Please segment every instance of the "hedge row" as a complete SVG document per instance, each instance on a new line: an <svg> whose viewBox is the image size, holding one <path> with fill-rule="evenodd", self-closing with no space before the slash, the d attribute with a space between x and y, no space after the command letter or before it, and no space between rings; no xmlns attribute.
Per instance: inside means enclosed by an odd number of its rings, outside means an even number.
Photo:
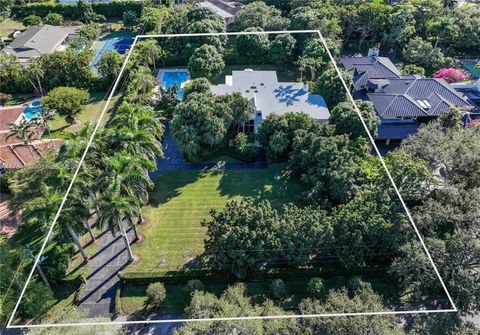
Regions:
<svg viewBox="0 0 480 335"><path fill-rule="evenodd" d="M74 4L69 4L49 2L40 2L36 3L29 3L21 5L16 5L12 7L12 14L19 17L24 17L30 15L35 15L43 17L50 13L57 13L67 18L74 18L77 12L77 6ZM140 15L142 10L146 3L145 1L114 1L110 2L98 2L92 3L93 10L98 14L104 15L106 17L121 17L125 11L133 11Z"/></svg>
<svg viewBox="0 0 480 335"><path fill-rule="evenodd" d="M143 272L120 272L118 276L123 284L143 285L147 285L153 282L160 281L165 284L182 284L192 279L198 279L204 282L215 283L231 283L241 281L232 275L206 270L191 270L189 271L173 271ZM256 273L249 275L248 281L258 281L275 279L279 278L284 279L289 279L318 276L323 277L334 277L346 275L346 271L338 267L333 267L328 269L317 267L315 268L305 268L292 270L291 268L278 268ZM348 272L348 276L360 276L385 275L386 271L385 267L371 267L371 268Z"/></svg>

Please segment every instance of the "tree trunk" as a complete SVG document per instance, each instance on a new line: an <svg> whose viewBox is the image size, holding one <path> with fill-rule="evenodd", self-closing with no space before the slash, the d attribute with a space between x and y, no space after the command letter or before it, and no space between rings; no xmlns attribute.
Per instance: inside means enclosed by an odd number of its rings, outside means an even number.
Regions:
<svg viewBox="0 0 480 335"><path fill-rule="evenodd" d="M137 225L132 223L133 231L134 231L135 241L138 241L139 239L137 228Z"/></svg>
<svg viewBox="0 0 480 335"><path fill-rule="evenodd" d="M124 226L122 221L120 224L120 228L122 236L123 239L126 246L127 250L128 257L130 262L133 262L134 260L133 254L131 250L131 248L127 234Z"/></svg>
<svg viewBox="0 0 480 335"><path fill-rule="evenodd" d="M67 225L67 228L73 240L80 252L83 258L85 263L87 263L89 259L76 233L70 225Z"/></svg>
<svg viewBox="0 0 480 335"><path fill-rule="evenodd" d="M40 265L37 262L36 268L42 279L47 287L51 290L51 287L46 277L41 269Z"/></svg>
<svg viewBox="0 0 480 335"><path fill-rule="evenodd" d="M92 231L90 224L88 223L88 219L85 223L86 226L88 230L90 237L91 237L91 241L92 243L95 242L95 237Z"/></svg>

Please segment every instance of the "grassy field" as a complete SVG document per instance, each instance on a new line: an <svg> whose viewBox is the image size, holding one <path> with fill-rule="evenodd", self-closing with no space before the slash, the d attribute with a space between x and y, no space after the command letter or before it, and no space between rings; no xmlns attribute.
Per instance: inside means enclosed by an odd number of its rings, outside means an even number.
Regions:
<svg viewBox="0 0 480 335"><path fill-rule="evenodd" d="M142 210L148 221L145 226L140 226L140 232L146 236L143 244L134 246L133 251L141 256L141 261L128 267L125 271L163 271L179 270L192 260L203 252L203 241L206 230L200 223L204 219L209 218L209 212L211 208L222 209L228 200L246 197L251 197L257 201L268 199L277 207L289 202L294 202L297 197L303 189L301 185L291 179L290 175L285 172L283 164L274 164L265 169L229 170L203 173L199 171L188 171L169 173L156 179L156 186L151 195L151 204Z"/></svg>
<svg viewBox="0 0 480 335"><path fill-rule="evenodd" d="M10 37L10 35L14 32L18 30L23 30L27 28L23 25L22 21L11 19L6 19L6 20L0 23L0 37L7 38L5 37Z"/></svg>
<svg viewBox="0 0 480 335"><path fill-rule="evenodd" d="M85 105L84 110L75 118L81 123L73 125L68 125L65 120L61 117L57 115L54 120L50 121L49 124L53 133L57 131L63 131L70 132L77 131L83 127L86 122L96 123L99 117L106 102L106 97L105 99L106 92L91 92L90 95L90 99L89 103ZM110 102L109 107L109 111L113 107L117 100L119 99L120 95L115 95ZM108 118L104 117L102 123L106 122Z"/></svg>
<svg viewBox="0 0 480 335"><path fill-rule="evenodd" d="M287 67L284 69L280 69L278 65L270 64L247 64L245 65L227 65L221 73L213 78L212 77L211 83L215 85L224 84L226 75L231 75L233 71L242 71L246 69L252 69L256 71L276 71L279 82L290 82L297 81L299 77L299 71L294 67Z"/></svg>

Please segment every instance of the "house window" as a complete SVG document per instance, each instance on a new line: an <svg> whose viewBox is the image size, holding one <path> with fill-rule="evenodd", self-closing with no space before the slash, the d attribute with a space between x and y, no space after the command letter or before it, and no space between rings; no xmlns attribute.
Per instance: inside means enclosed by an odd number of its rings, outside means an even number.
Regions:
<svg viewBox="0 0 480 335"><path fill-rule="evenodd" d="M244 123L243 127L243 131L246 133L253 133L255 130L255 121L253 120L249 120L248 122Z"/></svg>

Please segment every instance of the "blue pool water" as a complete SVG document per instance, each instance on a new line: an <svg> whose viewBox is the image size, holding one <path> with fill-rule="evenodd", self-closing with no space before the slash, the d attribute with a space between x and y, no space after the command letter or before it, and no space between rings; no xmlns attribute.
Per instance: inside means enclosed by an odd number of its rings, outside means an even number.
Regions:
<svg viewBox="0 0 480 335"><path fill-rule="evenodd" d="M183 98L183 93L182 84L189 80L189 72L186 70L179 70L177 71L168 71L164 72L162 79L162 85L164 89L168 89L170 87L175 85L175 83L178 87L178 98L181 99Z"/></svg>
<svg viewBox="0 0 480 335"><path fill-rule="evenodd" d="M34 106L25 108L24 112L23 113L26 119L29 120L36 118L38 118L42 113L42 109L43 108L39 107L40 102L38 102L38 106L36 107ZM33 103L31 104L33 105Z"/></svg>

